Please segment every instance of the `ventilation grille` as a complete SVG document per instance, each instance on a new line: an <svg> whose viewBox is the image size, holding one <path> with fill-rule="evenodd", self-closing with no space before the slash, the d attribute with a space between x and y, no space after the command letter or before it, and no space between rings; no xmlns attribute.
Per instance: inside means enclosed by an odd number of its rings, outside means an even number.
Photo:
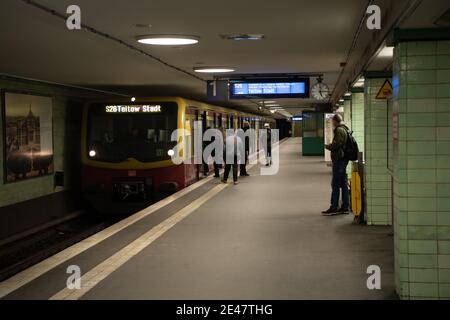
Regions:
<svg viewBox="0 0 450 320"><path fill-rule="evenodd" d="M261 40L265 38L266 37L262 34L221 34L220 37L225 40L244 41L250 41Z"/></svg>

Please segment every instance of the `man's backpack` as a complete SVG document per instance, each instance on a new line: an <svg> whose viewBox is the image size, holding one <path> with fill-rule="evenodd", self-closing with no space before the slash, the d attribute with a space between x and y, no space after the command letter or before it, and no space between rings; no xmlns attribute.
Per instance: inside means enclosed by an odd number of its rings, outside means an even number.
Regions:
<svg viewBox="0 0 450 320"><path fill-rule="evenodd" d="M344 149L344 157L345 159L350 161L354 161L358 160L359 150L358 144L352 134L353 132L349 130L347 130L347 138L346 145Z"/></svg>

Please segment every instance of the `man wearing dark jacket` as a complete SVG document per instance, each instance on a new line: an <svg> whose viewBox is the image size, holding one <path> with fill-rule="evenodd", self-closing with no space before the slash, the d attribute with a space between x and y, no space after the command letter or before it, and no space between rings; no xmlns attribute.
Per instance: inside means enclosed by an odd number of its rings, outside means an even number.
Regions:
<svg viewBox="0 0 450 320"><path fill-rule="evenodd" d="M248 160L250 149L250 140L248 136L245 136L244 145L245 156L245 160L243 164L242 162L240 165L240 176L249 176L248 172L247 174L246 166L248 162ZM250 129L250 124L248 121L244 121L242 130L243 128L244 133L248 130Z"/></svg>
<svg viewBox="0 0 450 320"><path fill-rule="evenodd" d="M349 214L349 195L347 171L347 167L349 160L345 159L345 149L349 133L349 129L343 123L342 117L337 113L332 119L334 130L334 138L332 144L324 146L331 151L332 165L332 184L331 205L329 209L322 212L323 215L330 216L340 214ZM339 207L340 193L342 189L342 207Z"/></svg>

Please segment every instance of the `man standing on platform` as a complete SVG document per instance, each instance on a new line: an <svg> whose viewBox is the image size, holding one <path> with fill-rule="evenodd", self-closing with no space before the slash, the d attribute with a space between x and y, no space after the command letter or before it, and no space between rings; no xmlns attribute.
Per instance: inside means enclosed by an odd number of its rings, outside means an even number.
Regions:
<svg viewBox="0 0 450 320"><path fill-rule="evenodd" d="M332 122L334 130L334 138L332 143L325 146L326 149L331 151L332 165L332 184L331 205L329 209L322 212L323 215L330 216L341 214L349 214L349 195L347 171L347 167L349 160L345 159L345 152L349 131L348 127L344 125L342 117L337 113L332 119ZM339 207L340 193L342 189L342 207Z"/></svg>
<svg viewBox="0 0 450 320"><path fill-rule="evenodd" d="M224 173L222 181L223 183L227 183L228 177L232 168L233 174L233 181L236 186L238 183L238 169L241 162L241 150L243 150L243 143L241 139L237 133L231 134L227 132L227 136L224 143L225 143L224 161L225 163Z"/></svg>
<svg viewBox="0 0 450 320"><path fill-rule="evenodd" d="M250 149L250 140L248 136L245 136L244 141L244 153L245 151L244 157L245 157L244 161L245 162L240 164L240 176L249 176L249 175L246 170L246 166L248 162L248 160ZM242 128L245 134L250 128L250 124L248 121L244 121L243 124L243 128Z"/></svg>

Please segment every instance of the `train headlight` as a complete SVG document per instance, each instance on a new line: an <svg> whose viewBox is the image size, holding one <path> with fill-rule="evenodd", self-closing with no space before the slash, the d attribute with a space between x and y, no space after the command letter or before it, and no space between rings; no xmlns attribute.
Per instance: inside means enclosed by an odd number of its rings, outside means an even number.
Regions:
<svg viewBox="0 0 450 320"><path fill-rule="evenodd" d="M90 150L89 152L89 156L92 158L96 156L96 151L94 150Z"/></svg>
<svg viewBox="0 0 450 320"><path fill-rule="evenodd" d="M169 151L167 152L170 157L172 157L175 153L173 149L169 149L171 150L167 150Z"/></svg>

